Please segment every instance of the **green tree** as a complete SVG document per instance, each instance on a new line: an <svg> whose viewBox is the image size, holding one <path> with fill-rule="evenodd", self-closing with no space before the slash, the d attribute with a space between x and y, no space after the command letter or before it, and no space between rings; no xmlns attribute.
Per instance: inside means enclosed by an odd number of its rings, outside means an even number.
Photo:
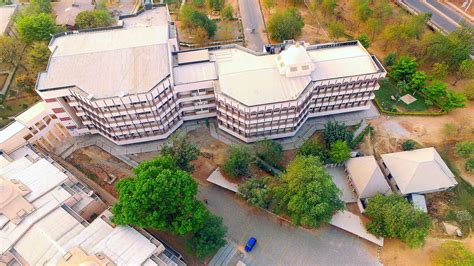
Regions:
<svg viewBox="0 0 474 266"><path fill-rule="evenodd" d="M192 2L193 6L198 7L204 7L205 3L205 0L192 0Z"/></svg>
<svg viewBox="0 0 474 266"><path fill-rule="evenodd" d="M207 211L202 203L196 199L197 189L198 185L188 173L179 169L174 161L171 157L159 156L152 160L143 162L133 169L134 177L128 177L119 181L116 185L119 197L112 209L114 223L133 225L141 227L149 227L170 232L179 235L183 235L190 232L194 232L202 227L206 218Z"/></svg>
<svg viewBox="0 0 474 266"><path fill-rule="evenodd" d="M385 196L379 194L371 198L364 213L372 220L366 225L369 232L379 237L397 238L399 239L410 247L418 247L422 245L426 236L428 235L428 230L431 224L428 214L419 209L414 208L406 199L396 194Z"/></svg>
<svg viewBox="0 0 474 266"><path fill-rule="evenodd" d="M453 241L448 240L442 243L439 248L435 251L432 257L432 262L433 260L434 265L447 266L465 266L474 265L474 253L468 250L461 242Z"/></svg>
<svg viewBox="0 0 474 266"><path fill-rule="evenodd" d="M374 41L375 40L375 36L380 33L383 28L384 25L382 20L381 19L370 17L365 24L366 33L367 31L370 35L370 40Z"/></svg>
<svg viewBox="0 0 474 266"><path fill-rule="evenodd" d="M266 209L270 205L271 201L271 197L270 193L271 191L268 185L268 178L264 177L259 179L253 178L248 179L244 184L238 186L238 190L243 199L244 199L249 203L258 207Z"/></svg>
<svg viewBox="0 0 474 266"><path fill-rule="evenodd" d="M322 224L329 222L335 212L344 208L344 204L340 199L341 192L334 183L331 177L318 158L311 156L297 156L291 163L288 168L286 173L282 176L282 183L275 187L274 192L275 199L277 200L278 209L283 209L290 217L293 223L297 225L301 224L312 227L318 227Z"/></svg>
<svg viewBox="0 0 474 266"><path fill-rule="evenodd" d="M396 62L397 57L395 53L389 53L384 59L384 65L388 67L389 67L393 66Z"/></svg>
<svg viewBox="0 0 474 266"><path fill-rule="evenodd" d="M227 159L224 163L223 168L224 172L234 177L238 177L242 176L246 177L250 175L250 168L252 161L253 163L253 158L246 146L240 145L232 145L229 149L229 154Z"/></svg>
<svg viewBox="0 0 474 266"><path fill-rule="evenodd" d="M474 83L471 82L471 83L465 86L464 93L468 100L469 100L473 101L474 99Z"/></svg>
<svg viewBox="0 0 474 266"><path fill-rule="evenodd" d="M31 74L26 73L24 74L20 74L17 76L16 77L16 86L19 90L27 92L33 92L33 90L35 86L36 81L35 76Z"/></svg>
<svg viewBox="0 0 474 266"><path fill-rule="evenodd" d="M455 145L454 149L457 155L464 158L467 158L474 154L474 141L462 141L464 142L459 142Z"/></svg>
<svg viewBox="0 0 474 266"><path fill-rule="evenodd" d="M426 75L426 73L422 71L417 71L412 75L411 79L408 84L410 89L413 91L421 90L421 89L425 87L426 83L428 80L428 75Z"/></svg>
<svg viewBox="0 0 474 266"><path fill-rule="evenodd" d="M462 61L457 72L456 73L456 78L454 83L452 84L455 85L456 85L458 81L462 80L463 79L470 79L474 78L474 64L472 59L467 59L463 61Z"/></svg>
<svg viewBox="0 0 474 266"><path fill-rule="evenodd" d="M49 49L47 44L44 42L34 42L27 54L27 60L32 69L36 72L40 72L45 70L51 53Z"/></svg>
<svg viewBox="0 0 474 266"><path fill-rule="evenodd" d="M326 145L326 147L330 147L332 143L336 142L338 140L346 141L346 143L351 143L351 142L353 138L353 132L348 129L346 125L342 123L329 121L325 125L323 130L322 135L323 140Z"/></svg>
<svg viewBox="0 0 474 266"><path fill-rule="evenodd" d="M225 5L223 9L220 12L221 19L222 18L226 20L232 20L233 18L233 13L234 11L232 6L230 5Z"/></svg>
<svg viewBox="0 0 474 266"><path fill-rule="evenodd" d="M332 22L328 23L328 27L329 35L332 39L337 39L343 37L345 34L345 28L342 22L338 21L334 21L336 22Z"/></svg>
<svg viewBox="0 0 474 266"><path fill-rule="evenodd" d="M435 63L432 68L431 72L434 78L438 79L439 80L443 80L445 79L447 75L449 70L449 66L445 63L444 62L442 63Z"/></svg>
<svg viewBox="0 0 474 266"><path fill-rule="evenodd" d="M367 49L368 48L370 47L370 41L367 35L363 34L359 35L358 39L360 43L361 43L363 47Z"/></svg>
<svg viewBox="0 0 474 266"><path fill-rule="evenodd" d="M30 0L30 1L29 5L25 8L24 13L24 15L28 16L32 16L37 15L43 13L47 14L51 14L52 12L51 0Z"/></svg>
<svg viewBox="0 0 474 266"><path fill-rule="evenodd" d="M255 152L258 157L267 163L273 166L278 166L281 161L283 158L283 149L281 145L277 142L273 140L265 139L266 140L258 141L255 145Z"/></svg>
<svg viewBox="0 0 474 266"><path fill-rule="evenodd" d="M162 147L161 152L162 156L170 156L176 163L178 167L185 171L192 172L194 168L190 163L192 161L197 159L200 154L199 148L194 144L189 142L187 136L183 134L174 134L168 143Z"/></svg>
<svg viewBox="0 0 474 266"><path fill-rule="evenodd" d="M346 141L338 140L331 144L331 145L329 153L330 160L334 163L338 163L339 164L344 162L350 158L350 154L351 150Z"/></svg>
<svg viewBox="0 0 474 266"><path fill-rule="evenodd" d="M111 26L114 22L114 20L108 11L109 10L99 9L94 9L96 10L91 10L81 11L76 17L75 22L77 27L81 29L86 29L106 27Z"/></svg>
<svg viewBox="0 0 474 266"><path fill-rule="evenodd" d="M19 61L21 54L21 45L17 40L12 38L8 36L0 36L0 64L9 64L13 66L15 62Z"/></svg>
<svg viewBox="0 0 474 266"><path fill-rule="evenodd" d="M208 8L216 11L220 11L224 6L224 0L206 0L206 1Z"/></svg>
<svg viewBox="0 0 474 266"><path fill-rule="evenodd" d="M446 97L440 101L438 101L444 111L449 111L456 108L464 108L466 105L467 98L466 97L463 93L459 93L451 91L447 91Z"/></svg>
<svg viewBox="0 0 474 266"><path fill-rule="evenodd" d="M197 10L189 5L185 5L181 8L180 15L180 19L183 23L183 26L187 28L188 30L193 31L200 27L204 28L208 34L208 37L211 37L215 35L217 28L217 24L213 20L209 19L207 15L202 12Z"/></svg>
<svg viewBox="0 0 474 266"><path fill-rule="evenodd" d="M311 139L306 140L298 150L297 154L303 156L312 156L317 157L324 163L328 161L329 155L323 144L321 144L317 139L313 139L309 138Z"/></svg>
<svg viewBox="0 0 474 266"><path fill-rule="evenodd" d="M322 0L320 6L321 4L321 9L322 13L326 16L327 15L331 15L333 14L335 9L337 5L337 4L336 0Z"/></svg>
<svg viewBox="0 0 474 266"><path fill-rule="evenodd" d="M404 151L408 151L416 149L418 147L418 143L415 141L411 139L408 139L403 142L401 146Z"/></svg>
<svg viewBox="0 0 474 266"><path fill-rule="evenodd" d="M58 32L53 19L49 14L41 13L37 15L27 16L21 16L18 18L16 23L18 32L21 40L26 43L30 44L35 41L49 41L54 33Z"/></svg>
<svg viewBox="0 0 474 266"><path fill-rule="evenodd" d="M374 16L383 21L385 21L389 19L393 14L393 11L391 6L390 5L389 1L385 0L377 0L376 3L374 10Z"/></svg>
<svg viewBox="0 0 474 266"><path fill-rule="evenodd" d="M209 214L205 221L203 226L193 234L192 238L187 243L190 248L199 258L203 258L212 254L216 252L219 248L223 247L227 243L224 239L225 235L227 231L226 227L222 224L222 218Z"/></svg>
<svg viewBox="0 0 474 266"><path fill-rule="evenodd" d="M464 60L470 59L471 52L474 47L474 43L472 39L474 35L474 30L469 27L462 27L450 33L446 36L438 32L425 34L422 39L420 47L422 47L421 54L424 60L434 62L440 62L444 61L450 68L451 71L456 71Z"/></svg>
<svg viewBox="0 0 474 266"><path fill-rule="evenodd" d="M284 10L279 10L273 15L270 18L267 25L267 29L270 34L271 39L276 41L281 42L285 40L293 39L301 34L301 30L304 26L304 22L303 18L298 10L294 7L291 7Z"/></svg>
<svg viewBox="0 0 474 266"><path fill-rule="evenodd" d="M412 76L416 73L417 65L415 59L405 56L401 56L397 61L392 67L392 72L389 74L397 81L403 81L410 82L412 78Z"/></svg>

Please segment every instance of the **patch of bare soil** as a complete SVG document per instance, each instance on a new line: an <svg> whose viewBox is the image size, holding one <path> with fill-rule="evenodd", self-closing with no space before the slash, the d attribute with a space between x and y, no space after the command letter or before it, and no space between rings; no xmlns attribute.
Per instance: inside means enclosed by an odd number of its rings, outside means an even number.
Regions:
<svg viewBox="0 0 474 266"><path fill-rule="evenodd" d="M77 150L65 159L86 175L92 180L114 196L117 197L117 192L114 186L119 180L132 175L132 168L107 152L96 146L91 146ZM115 177L117 179L111 184L105 181Z"/></svg>

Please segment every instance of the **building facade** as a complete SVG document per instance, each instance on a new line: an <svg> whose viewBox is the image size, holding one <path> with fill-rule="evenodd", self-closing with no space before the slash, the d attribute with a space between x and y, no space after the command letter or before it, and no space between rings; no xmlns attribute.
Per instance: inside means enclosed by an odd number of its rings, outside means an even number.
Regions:
<svg viewBox="0 0 474 266"><path fill-rule="evenodd" d="M256 52L237 45L231 45L186 51L179 50L175 25L171 20L166 7L158 7L124 19L114 29L66 34L53 38L49 46L52 52L47 70L38 76L37 91L64 127L73 135L100 134L119 145L165 139L185 121L208 118L216 118L220 129L248 143L266 138L273 139L293 136L308 118L347 112L361 111L370 108L370 102L379 86L377 82L387 74L375 57L370 55L357 41L317 45L289 42L273 47L267 52Z"/></svg>

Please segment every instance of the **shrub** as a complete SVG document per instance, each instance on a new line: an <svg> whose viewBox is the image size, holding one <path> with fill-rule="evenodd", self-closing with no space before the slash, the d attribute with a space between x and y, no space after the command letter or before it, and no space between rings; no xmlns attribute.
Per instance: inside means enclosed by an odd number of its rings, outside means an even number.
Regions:
<svg viewBox="0 0 474 266"><path fill-rule="evenodd" d="M474 154L474 141L464 141L456 144L454 148L457 155L464 158L467 158Z"/></svg>
<svg viewBox="0 0 474 266"><path fill-rule="evenodd" d="M209 8L216 11L220 11L223 8L224 4L224 0L206 0L207 4Z"/></svg>
<svg viewBox="0 0 474 266"><path fill-rule="evenodd" d="M18 89L24 91L28 92L32 92L34 87L35 87L35 83L36 81L33 75L29 74L21 74L16 77L16 85Z"/></svg>
<svg viewBox="0 0 474 266"><path fill-rule="evenodd" d="M195 30L200 27L204 28L207 32L209 37L214 36L217 29L217 24L213 20L209 19L206 14L188 5L184 5L181 9L180 14L180 18L183 23L183 26L186 27L191 31Z"/></svg>
<svg viewBox="0 0 474 266"><path fill-rule="evenodd" d="M320 161L324 163L328 160L329 156L328 153L323 144L322 144L316 139L307 139L303 144L298 150L297 154L303 156L313 156L318 157Z"/></svg>
<svg viewBox="0 0 474 266"><path fill-rule="evenodd" d="M358 38L359 42L361 43L363 47L367 49L368 48L370 47L370 42L368 36L364 34L361 34Z"/></svg>
<svg viewBox="0 0 474 266"><path fill-rule="evenodd" d="M474 158L470 158L466 161L465 166L466 171L470 172L474 172Z"/></svg>
<svg viewBox="0 0 474 266"><path fill-rule="evenodd" d="M409 139L403 142L401 146L404 151L408 151L416 149L418 147L418 143L416 141Z"/></svg>
<svg viewBox="0 0 474 266"><path fill-rule="evenodd" d="M30 44L35 41L48 41L51 39L51 35L57 32L57 28L54 20L49 14L41 13L37 15L27 16L20 16L16 23L18 32L21 40L26 43Z"/></svg>
<svg viewBox="0 0 474 266"><path fill-rule="evenodd" d="M385 66L389 67L394 65L396 61L396 54L394 53L390 53L384 58L384 62L383 60Z"/></svg>
<svg viewBox="0 0 474 266"><path fill-rule="evenodd" d="M412 77L415 73L417 68L417 64L415 60L415 59L409 57L403 56L402 55L392 67L392 72L389 74L397 81L403 81L410 82Z"/></svg>
<svg viewBox="0 0 474 266"><path fill-rule="evenodd" d="M250 175L250 168L253 158L246 146L240 145L232 145L229 149L229 155L222 168L224 172L234 177L239 177L241 176L246 177Z"/></svg>
<svg viewBox="0 0 474 266"><path fill-rule="evenodd" d="M205 4L205 0L192 0L193 7L194 6L199 7L203 7Z"/></svg>
<svg viewBox="0 0 474 266"><path fill-rule="evenodd" d="M261 160L256 160L255 163L257 167L269 174L273 176L276 176L277 174L272 167L270 167L265 163Z"/></svg>
<svg viewBox="0 0 474 266"><path fill-rule="evenodd" d="M239 186L238 190L242 197L249 203L258 207L262 208L267 209L271 202L270 189L268 185L268 178L267 177L259 179L252 178L248 180L243 184Z"/></svg>
<svg viewBox="0 0 474 266"><path fill-rule="evenodd" d="M277 142L273 140L266 139L258 142L255 145L255 151L257 156L264 161L269 164L277 168L279 164L283 158L283 150L281 145Z"/></svg>

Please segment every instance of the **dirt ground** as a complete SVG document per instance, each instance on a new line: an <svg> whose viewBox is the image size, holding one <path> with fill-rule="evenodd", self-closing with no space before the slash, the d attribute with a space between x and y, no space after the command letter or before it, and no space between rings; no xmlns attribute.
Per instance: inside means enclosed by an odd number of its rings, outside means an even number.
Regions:
<svg viewBox="0 0 474 266"><path fill-rule="evenodd" d="M432 265L431 257L436 249L446 240L437 238L428 237L423 247L415 249L411 249L400 241L395 239L384 239L384 246L380 255L382 263L385 265ZM474 238L472 237L461 241L469 250L474 251Z"/></svg>
<svg viewBox="0 0 474 266"><path fill-rule="evenodd" d="M66 159L68 161L94 181L115 197L117 197L117 192L114 186L119 180L132 175L132 168L107 152L96 146L91 146L77 150ZM117 177L113 184L109 184L104 180L113 176Z"/></svg>

